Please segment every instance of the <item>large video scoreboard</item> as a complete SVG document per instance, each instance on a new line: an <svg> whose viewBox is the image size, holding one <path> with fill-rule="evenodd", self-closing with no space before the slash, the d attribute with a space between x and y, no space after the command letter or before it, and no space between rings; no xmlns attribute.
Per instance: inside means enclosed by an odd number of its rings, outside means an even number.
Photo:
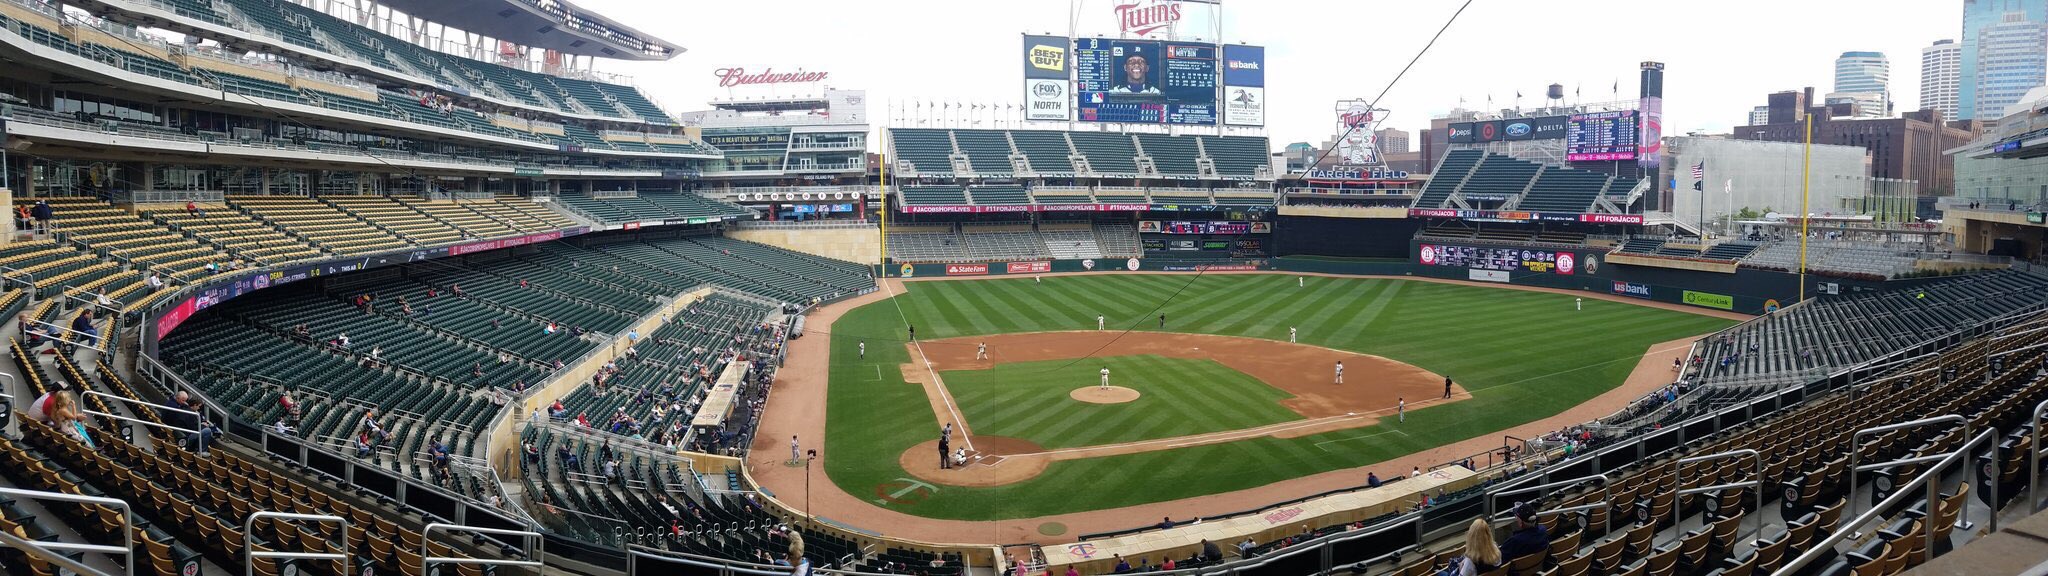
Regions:
<svg viewBox="0 0 2048 576"><path fill-rule="evenodd" d="M1633 110L1572 115L1567 126L1566 139L1567 162L1586 162L1632 160L1637 157L1639 127L1638 112Z"/></svg>
<svg viewBox="0 0 2048 576"><path fill-rule="evenodd" d="M1075 72L1078 120L1096 122L1214 125L1218 123L1218 56L1215 44L1205 44L1098 38L1076 39L1073 61Z"/></svg>

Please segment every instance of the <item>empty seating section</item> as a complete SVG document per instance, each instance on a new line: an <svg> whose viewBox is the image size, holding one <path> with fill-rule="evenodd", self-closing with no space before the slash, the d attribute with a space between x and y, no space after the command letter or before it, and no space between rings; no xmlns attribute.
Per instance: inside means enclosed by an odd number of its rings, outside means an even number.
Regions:
<svg viewBox="0 0 2048 576"><path fill-rule="evenodd" d="M593 198L574 194L555 197L557 201L606 223L693 218L717 218L750 214L747 209L728 203L710 199L690 192L661 193L643 192L636 196L604 198Z"/></svg>
<svg viewBox="0 0 2048 576"><path fill-rule="evenodd" d="M1665 243L1662 238L1628 238L1614 251L1618 253L1648 255L1654 254Z"/></svg>
<svg viewBox="0 0 2048 576"><path fill-rule="evenodd" d="M1425 186L1414 207L1421 208L1441 208L1477 164L1484 153L1477 150L1466 150L1460 149L1447 152Z"/></svg>
<svg viewBox="0 0 2048 576"><path fill-rule="evenodd" d="M1653 253L1654 255L1687 258L1698 258L1701 254L1700 250L1690 247L1683 247L1670 244L1666 244L1657 248Z"/></svg>
<svg viewBox="0 0 2048 576"><path fill-rule="evenodd" d="M1212 160L1216 171L1220 175L1230 177L1254 177L1260 169L1270 167L1270 145L1267 137L1200 136L1204 150Z"/></svg>
<svg viewBox="0 0 2048 576"><path fill-rule="evenodd" d="M1142 244L1135 225L1128 223L1097 222L1095 228L1098 242L1105 256L1111 258L1132 258L1140 256L1142 251Z"/></svg>
<svg viewBox="0 0 2048 576"><path fill-rule="evenodd" d="M1150 193L1152 204L1171 205L1194 205L1198 206L1215 204L1206 190L1154 189Z"/></svg>
<svg viewBox="0 0 2048 576"><path fill-rule="evenodd" d="M284 0L225 0L226 3L245 16L254 24L275 33L287 42L303 47L321 50L327 49L312 36L309 26L297 17L289 17L278 6Z"/></svg>
<svg viewBox="0 0 2048 576"><path fill-rule="evenodd" d="M323 195L318 198L374 225L389 231L417 245L427 245L447 243L463 239L463 233L450 224L436 220L403 204L391 197L378 196Z"/></svg>
<svg viewBox="0 0 2048 576"><path fill-rule="evenodd" d="M1543 166L1503 155L1488 154L1457 191L1467 197L1483 196L1512 198L1520 196Z"/></svg>
<svg viewBox="0 0 2048 576"><path fill-rule="evenodd" d="M952 157L956 149L965 155L974 173L986 175L1009 175L1017 169L1009 159L1012 152L1022 154L1031 171L1043 175L1077 174L1078 169L1070 158L1076 153L1086 157L1092 172L1103 174L1139 175L1137 159L1141 147L1161 176L1191 178L1201 177L1200 159L1209 158L1218 176L1248 178L1269 172L1269 140L1264 137L1177 136L1148 133L1073 132L1038 130L917 129L891 128L892 152L897 160L910 163L919 174L952 174Z"/></svg>
<svg viewBox="0 0 2048 576"><path fill-rule="evenodd" d="M1039 225L1039 233L1045 245L1047 254L1056 259L1099 259L1105 257L1095 235L1094 230L1086 223L1064 223L1044 222Z"/></svg>
<svg viewBox="0 0 2048 576"><path fill-rule="evenodd" d="M231 206L267 223L281 227L286 231L338 255L360 254L408 247L406 241L392 234L371 226L338 208L310 197L298 196L228 196L227 200Z"/></svg>
<svg viewBox="0 0 2048 576"><path fill-rule="evenodd" d="M948 130L891 128L891 141L893 157L901 161L907 161L920 173L948 174L953 172L950 156L954 152Z"/></svg>
<svg viewBox="0 0 2048 576"><path fill-rule="evenodd" d="M1528 194L1516 207L1520 210L1569 212L1589 212L1595 199L1607 185L1610 177L1604 174L1568 168L1547 167L1529 189Z"/></svg>
<svg viewBox="0 0 2048 576"><path fill-rule="evenodd" d="M476 206L484 206L486 211L502 211L507 210L518 213L523 219L516 219L523 226L538 226L534 229L565 228L576 225L574 220L533 200L513 195L499 195L488 201L474 201Z"/></svg>
<svg viewBox="0 0 2048 576"><path fill-rule="evenodd" d="M1029 223L974 223L934 225L911 224L890 226L887 242L890 257L898 261L933 263L996 261L1051 258L1068 259L1127 258L1140 256L1141 244L1134 224L1118 222L1048 221L1038 224L1035 230Z"/></svg>
<svg viewBox="0 0 2048 576"><path fill-rule="evenodd" d="M1076 150L1086 157L1089 165L1096 173L1137 175L1139 171L1135 159L1138 152L1129 134L1097 132L1072 132L1068 134Z"/></svg>
<svg viewBox="0 0 2048 576"><path fill-rule="evenodd" d="M1040 204L1087 204L1095 202L1092 196L1087 190L1070 191L1050 191L1042 189L1032 189L1031 196L1033 201Z"/></svg>
<svg viewBox="0 0 2048 576"><path fill-rule="evenodd" d="M607 263L651 281L660 282L674 293L702 284L711 284L781 302L798 302L835 297L873 287L873 282L859 266L716 237L681 239L604 245L580 254L601 264Z"/></svg>
<svg viewBox="0 0 2048 576"><path fill-rule="evenodd" d="M709 198L691 192L657 193L642 192L639 197L662 208L674 217L687 218L710 218L715 219L731 216L740 216L750 214L748 209L729 203Z"/></svg>
<svg viewBox="0 0 2048 576"><path fill-rule="evenodd" d="M453 226L463 233L475 238L486 238L511 235L519 231L506 223L453 201L430 201L414 196L391 196L392 199L405 206L423 213L433 219Z"/></svg>
<svg viewBox="0 0 2048 576"><path fill-rule="evenodd" d="M97 199L80 197L55 197L38 199L48 202L54 215L55 227L63 238L81 243L94 250L125 261L159 270L170 276L190 280L205 276L204 267L209 263L225 265L232 259L215 246L179 235L161 226ZM110 262L102 264L111 267L119 267Z"/></svg>
<svg viewBox="0 0 2048 576"><path fill-rule="evenodd" d="M1025 155L1033 171L1043 174L1070 174L1075 172L1074 166L1069 158L1072 153L1064 132L1054 131L1034 131L1018 130L1009 132L1017 149Z"/></svg>
<svg viewBox="0 0 2048 576"><path fill-rule="evenodd" d="M1809 270L1826 273L1863 275L1881 278L1888 278L1914 271L1919 260L1924 254L1922 247L1825 239L1811 239L1806 244L1805 266ZM1742 266L1781 271L1796 270L1800 264L1801 243L1794 239L1769 242L1741 260Z"/></svg>
<svg viewBox="0 0 2048 576"><path fill-rule="evenodd" d="M217 80L219 89L226 91L250 96L295 103L309 103L307 97L296 89L273 81L213 70L208 70L202 74Z"/></svg>
<svg viewBox="0 0 2048 576"><path fill-rule="evenodd" d="M1745 324L1700 343L1704 384L1773 386L1796 380L1800 376L1854 365L2041 302L2040 296L2048 287L2048 279L2029 272L2006 271L1958 278L1915 289L1840 296L1823 295L1756 322Z"/></svg>
<svg viewBox="0 0 2048 576"><path fill-rule="evenodd" d="M1277 197L1269 191L1245 192L1226 192L1219 190L1214 193L1214 202L1220 206L1273 206Z"/></svg>
<svg viewBox="0 0 2048 576"><path fill-rule="evenodd" d="M975 172L982 175L1010 174L1015 171L1009 157L1011 151L1009 142L1004 131L970 130L956 130L954 135L962 152L966 153Z"/></svg>
<svg viewBox="0 0 2048 576"><path fill-rule="evenodd" d="M249 215L235 210L223 204L209 204L201 206L198 212L187 211L183 205L137 205L142 216L164 224L174 231L191 234L196 238L223 247L231 254L261 264L272 264L317 257L323 254L319 249L304 240L285 233Z"/></svg>
<svg viewBox="0 0 2048 576"><path fill-rule="evenodd" d="M902 186L901 191L901 197L904 204L911 205L964 205L968 204L964 189L958 186Z"/></svg>
<svg viewBox="0 0 2048 576"><path fill-rule="evenodd" d="M240 298L214 307L184 324L162 342L165 361L238 419L265 425L287 417L277 398L289 392L304 408L297 434L345 453L355 453L359 422L369 409L379 410L381 423L394 437L366 456L380 466L422 476L412 457L437 440L461 455L476 455L486 439L479 436L501 407L492 397L509 390L542 384L560 363L575 360L656 308L659 300L708 283L766 300L717 295L706 305L720 311L717 335L655 333L719 352L732 345L728 331L739 329L765 343L768 335L752 331L778 301L796 302L848 294L874 288L864 267L716 236L615 243L591 249L549 243L527 253L463 261L445 260L382 272L276 287L260 298ZM712 326L686 313L675 326L691 329ZM649 385L667 372L653 369L632 382ZM19 245L0 250L0 262L26 261L5 254ZM371 297L369 306L357 306L355 299Z"/></svg>
<svg viewBox="0 0 2048 576"><path fill-rule="evenodd" d="M1039 258L1048 257L1045 245L1029 224L991 224L967 223L962 226L962 235L966 240L969 257L980 260L998 260L1022 258Z"/></svg>
<svg viewBox="0 0 2048 576"><path fill-rule="evenodd" d="M1199 152L1195 139L1190 137L1178 137L1160 134L1140 133L1135 136L1145 153L1152 159L1155 167L1162 175L1196 177L1200 174L1197 162Z"/></svg>
<svg viewBox="0 0 2048 576"><path fill-rule="evenodd" d="M978 205L1018 205L1031 203L1031 198L1021 186L996 186L982 185L973 187L971 191L974 203Z"/></svg>
<svg viewBox="0 0 2048 576"><path fill-rule="evenodd" d="M1747 256L1760 245L1754 242L1738 241L1726 242L1714 246L1702 253L1702 257L1711 259L1735 261Z"/></svg>
<svg viewBox="0 0 2048 576"><path fill-rule="evenodd" d="M889 255L892 259L910 262L945 262L966 260L965 244L952 225L937 226L904 225L890 227L887 242Z"/></svg>

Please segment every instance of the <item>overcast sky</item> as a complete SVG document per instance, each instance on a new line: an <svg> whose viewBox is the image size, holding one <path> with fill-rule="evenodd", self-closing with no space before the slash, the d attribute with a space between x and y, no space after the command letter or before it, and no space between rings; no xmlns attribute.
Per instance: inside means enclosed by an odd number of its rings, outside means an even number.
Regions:
<svg viewBox="0 0 2048 576"><path fill-rule="evenodd" d="M1562 83L1569 99L1577 86L1585 102L1609 100L1616 80L1624 97L1636 96L1639 61L1666 63L1665 134L1726 133L1774 91L1812 86L1822 93L1831 90L1834 58L1844 51L1883 51L1892 63L1891 88L1899 111L1918 109L1920 47L1960 34L1961 0L1725 0L1672 2L1637 0L1475 0L1438 43L1388 94L1381 106L1392 110L1386 125L1416 131L1464 99L1469 107L1512 107L1518 89L1523 107L1537 106L1548 83ZM729 93L717 85L714 69L829 71L829 87L867 90L872 123L886 123L888 102L920 99L1004 102L1021 101L1021 32L1065 34L1072 11L1082 35L1114 35L1113 1L1019 0L1004 2L909 0L861 2L815 0L647 2L643 0L575 0L582 5L685 47L687 52L666 63L600 63L599 70L627 74L673 113L701 109L713 98L771 95L759 86ZM1322 142L1333 133L1335 100L1370 97L1378 92L1459 6L1459 0L1265 0L1224 3L1224 40L1267 46L1267 132L1277 146L1294 141ZM806 91L801 85L782 89L783 96Z"/></svg>

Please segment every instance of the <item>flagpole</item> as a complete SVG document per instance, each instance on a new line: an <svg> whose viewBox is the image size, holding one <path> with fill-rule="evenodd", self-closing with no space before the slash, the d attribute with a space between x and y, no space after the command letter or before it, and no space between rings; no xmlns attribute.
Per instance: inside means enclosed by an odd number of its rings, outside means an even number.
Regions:
<svg viewBox="0 0 2048 576"><path fill-rule="evenodd" d="M1796 302L1803 301L1807 268L1806 264L1808 227L1810 222L1810 183L1811 175L1810 166L1812 129L1811 120L1811 113L1807 112L1804 116L1804 144L1802 178L1802 198L1800 216L1800 245L1798 278L1799 284Z"/></svg>

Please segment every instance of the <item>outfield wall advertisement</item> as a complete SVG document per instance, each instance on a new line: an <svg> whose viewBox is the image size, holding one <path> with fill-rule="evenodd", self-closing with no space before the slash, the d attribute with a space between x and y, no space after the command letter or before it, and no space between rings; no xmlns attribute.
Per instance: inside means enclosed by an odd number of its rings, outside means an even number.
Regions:
<svg viewBox="0 0 2048 576"><path fill-rule="evenodd" d="M1571 252L1503 247L1480 247L1434 244L1422 244L1417 253L1417 261L1426 266L1441 266L1493 271L1569 275L1579 272L1580 256Z"/></svg>

